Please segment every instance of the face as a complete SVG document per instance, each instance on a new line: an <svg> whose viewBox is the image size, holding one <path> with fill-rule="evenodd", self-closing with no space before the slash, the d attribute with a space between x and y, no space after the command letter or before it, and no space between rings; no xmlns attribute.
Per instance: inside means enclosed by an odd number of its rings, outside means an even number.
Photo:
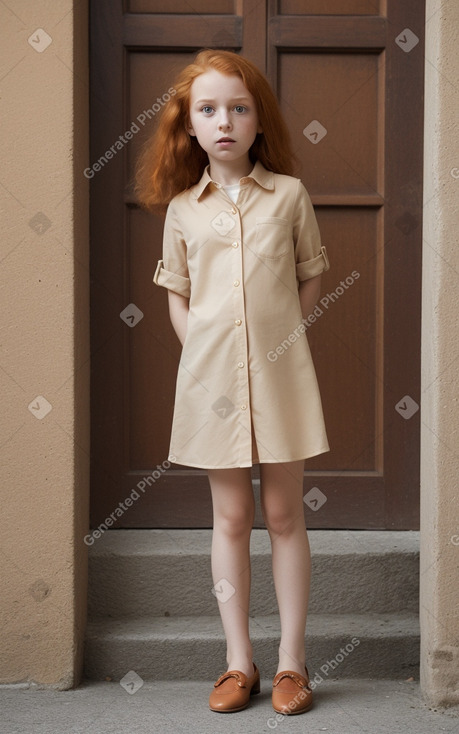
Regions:
<svg viewBox="0 0 459 734"><path fill-rule="evenodd" d="M197 76L191 87L190 106L190 126L187 131L196 137L202 148L207 152L211 166L214 161L220 164L227 162L233 164L238 161L248 161L248 152L255 139L257 132L262 132L258 119L255 100L245 87L240 77L236 75L224 75L214 69Z"/></svg>

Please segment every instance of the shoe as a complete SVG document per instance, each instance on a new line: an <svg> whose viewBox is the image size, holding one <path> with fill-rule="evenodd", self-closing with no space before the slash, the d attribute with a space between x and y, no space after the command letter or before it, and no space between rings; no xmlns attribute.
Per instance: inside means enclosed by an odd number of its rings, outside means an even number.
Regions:
<svg viewBox="0 0 459 734"><path fill-rule="evenodd" d="M257 666L253 663L254 671L253 677L248 678L244 673L235 670L229 671L220 676L214 685L214 689L210 695L209 702L210 709L217 712L226 713L234 712L242 710L248 706L249 702L250 696L260 692L260 676Z"/></svg>
<svg viewBox="0 0 459 734"><path fill-rule="evenodd" d="M305 666L305 678L294 671L283 671L278 673L275 677L273 681L272 704L275 711L285 715L300 714L308 711L311 707L313 702L312 697L312 691L309 685L309 674Z"/></svg>

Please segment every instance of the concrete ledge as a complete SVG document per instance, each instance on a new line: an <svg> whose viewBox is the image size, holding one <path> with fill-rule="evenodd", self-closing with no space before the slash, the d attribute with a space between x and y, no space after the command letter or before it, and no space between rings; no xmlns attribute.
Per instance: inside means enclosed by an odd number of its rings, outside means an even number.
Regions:
<svg viewBox="0 0 459 734"><path fill-rule="evenodd" d="M210 593L213 586L210 567L211 530L129 530L115 531L108 531L90 548L89 617L103 616L124 617L175 615L218 615L215 597ZM359 531L309 531L313 568L309 612L314 613L346 613L419 611L419 532ZM271 547L266 530L253 530L251 548L252 577L251 614L264 616L277 613L277 604L274 591L271 567Z"/></svg>
<svg viewBox="0 0 459 734"><path fill-rule="evenodd" d="M225 668L225 641L219 617L206 617L165 617L92 621L88 627L86 646L86 663L85 674L88 678L103 679L108 677L119 680L130 670L134 670L144 679L195 680L216 678ZM329 666L329 675L333 670L333 676L387 678L417 676L419 664L419 631L417 614L308 615L306 642L310 675L320 674L323 666ZM271 616L250 618L250 632L254 647L254 657L264 675L274 675L280 635L279 617Z"/></svg>
<svg viewBox="0 0 459 734"><path fill-rule="evenodd" d="M120 554L146 556L156 555L179 556L185 554L210 554L212 530L193 529L189 530L174 530L140 529L130 530L107 530L90 548L91 557L107 557ZM363 555L397 552L416 554L419 550L419 531L410 531L324 530L309 530L308 532L312 554L332 555L342 555L348 553ZM260 554L270 550L268 532L261 529L253 529L251 540L251 552Z"/></svg>

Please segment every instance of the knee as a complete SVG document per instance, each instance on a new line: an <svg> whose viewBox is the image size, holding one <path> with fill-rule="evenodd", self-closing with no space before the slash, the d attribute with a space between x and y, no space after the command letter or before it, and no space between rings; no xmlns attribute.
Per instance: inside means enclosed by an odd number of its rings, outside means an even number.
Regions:
<svg viewBox="0 0 459 734"><path fill-rule="evenodd" d="M217 515L214 519L214 527L218 527L219 531L223 533L228 537L234 539L244 537L250 534L253 525L254 517L254 508L250 506L244 506L230 509L226 508Z"/></svg>
<svg viewBox="0 0 459 734"><path fill-rule="evenodd" d="M280 535L287 536L296 531L299 527L305 527L303 509L302 507L295 509L279 505L274 507L263 507L264 522L270 535L278 536Z"/></svg>

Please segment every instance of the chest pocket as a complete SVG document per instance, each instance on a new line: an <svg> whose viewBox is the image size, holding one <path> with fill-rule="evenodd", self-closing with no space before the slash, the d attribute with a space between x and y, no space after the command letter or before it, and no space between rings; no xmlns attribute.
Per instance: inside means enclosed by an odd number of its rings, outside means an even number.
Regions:
<svg viewBox="0 0 459 734"><path fill-rule="evenodd" d="M256 253L259 257L273 260L281 257L288 253L291 249L292 242L290 226L288 220L276 217L256 217Z"/></svg>

